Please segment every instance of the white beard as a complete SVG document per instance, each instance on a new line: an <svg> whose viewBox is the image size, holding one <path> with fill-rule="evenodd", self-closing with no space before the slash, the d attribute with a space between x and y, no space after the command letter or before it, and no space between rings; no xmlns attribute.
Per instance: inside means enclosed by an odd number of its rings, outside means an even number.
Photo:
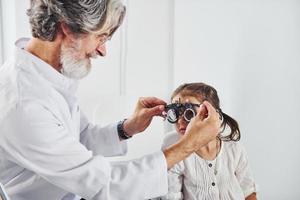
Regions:
<svg viewBox="0 0 300 200"><path fill-rule="evenodd" d="M68 47L63 45L61 47L61 52L60 61L62 66L62 70L61 71L63 75L72 79L81 79L88 75L91 69L91 63L90 58L78 58L78 53L81 46L81 41L77 41L79 42L75 42L72 46ZM92 59L96 57L96 55L91 55Z"/></svg>

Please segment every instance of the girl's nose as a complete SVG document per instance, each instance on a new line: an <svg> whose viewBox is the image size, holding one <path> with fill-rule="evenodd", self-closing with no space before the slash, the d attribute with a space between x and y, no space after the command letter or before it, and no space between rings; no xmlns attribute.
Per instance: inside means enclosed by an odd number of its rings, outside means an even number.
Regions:
<svg viewBox="0 0 300 200"><path fill-rule="evenodd" d="M183 116L180 116L177 123L178 123L179 126L186 126L188 122L185 120Z"/></svg>

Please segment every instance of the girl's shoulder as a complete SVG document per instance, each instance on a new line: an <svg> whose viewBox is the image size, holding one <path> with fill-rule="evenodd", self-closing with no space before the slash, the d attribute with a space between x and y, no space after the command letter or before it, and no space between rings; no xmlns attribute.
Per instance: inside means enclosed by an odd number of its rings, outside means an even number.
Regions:
<svg viewBox="0 0 300 200"><path fill-rule="evenodd" d="M239 155L243 154L245 152L245 148L243 144L239 141L235 142L236 141L222 141L222 149L224 152L225 153L238 156Z"/></svg>

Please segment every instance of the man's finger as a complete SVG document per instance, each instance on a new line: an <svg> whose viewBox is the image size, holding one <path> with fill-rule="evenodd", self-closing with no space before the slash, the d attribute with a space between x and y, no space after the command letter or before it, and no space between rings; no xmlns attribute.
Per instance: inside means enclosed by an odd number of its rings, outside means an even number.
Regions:
<svg viewBox="0 0 300 200"><path fill-rule="evenodd" d="M158 105L164 105L168 104L164 101L158 98L154 97L141 97L140 100L141 104L145 107L147 108L151 108Z"/></svg>
<svg viewBox="0 0 300 200"><path fill-rule="evenodd" d="M156 106L152 108L147 109L146 113L148 117L159 116L163 116L164 106L162 105L158 105L160 106Z"/></svg>
<svg viewBox="0 0 300 200"><path fill-rule="evenodd" d="M203 104L201 104L197 115L198 115L198 116L201 120L201 121L205 119L208 115L208 112L206 106Z"/></svg>
<svg viewBox="0 0 300 200"><path fill-rule="evenodd" d="M210 118L217 119L219 115L216 110L208 101L205 101L201 104L204 105L207 111L207 116L206 118L212 119Z"/></svg>

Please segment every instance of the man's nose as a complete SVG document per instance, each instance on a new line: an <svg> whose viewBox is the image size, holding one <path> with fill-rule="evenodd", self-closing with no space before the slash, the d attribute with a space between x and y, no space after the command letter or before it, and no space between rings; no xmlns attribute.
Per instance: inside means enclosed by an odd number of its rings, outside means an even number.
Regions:
<svg viewBox="0 0 300 200"><path fill-rule="evenodd" d="M97 50L97 53L101 56L103 57L106 56L106 45L104 44L100 45L99 45L96 50Z"/></svg>

